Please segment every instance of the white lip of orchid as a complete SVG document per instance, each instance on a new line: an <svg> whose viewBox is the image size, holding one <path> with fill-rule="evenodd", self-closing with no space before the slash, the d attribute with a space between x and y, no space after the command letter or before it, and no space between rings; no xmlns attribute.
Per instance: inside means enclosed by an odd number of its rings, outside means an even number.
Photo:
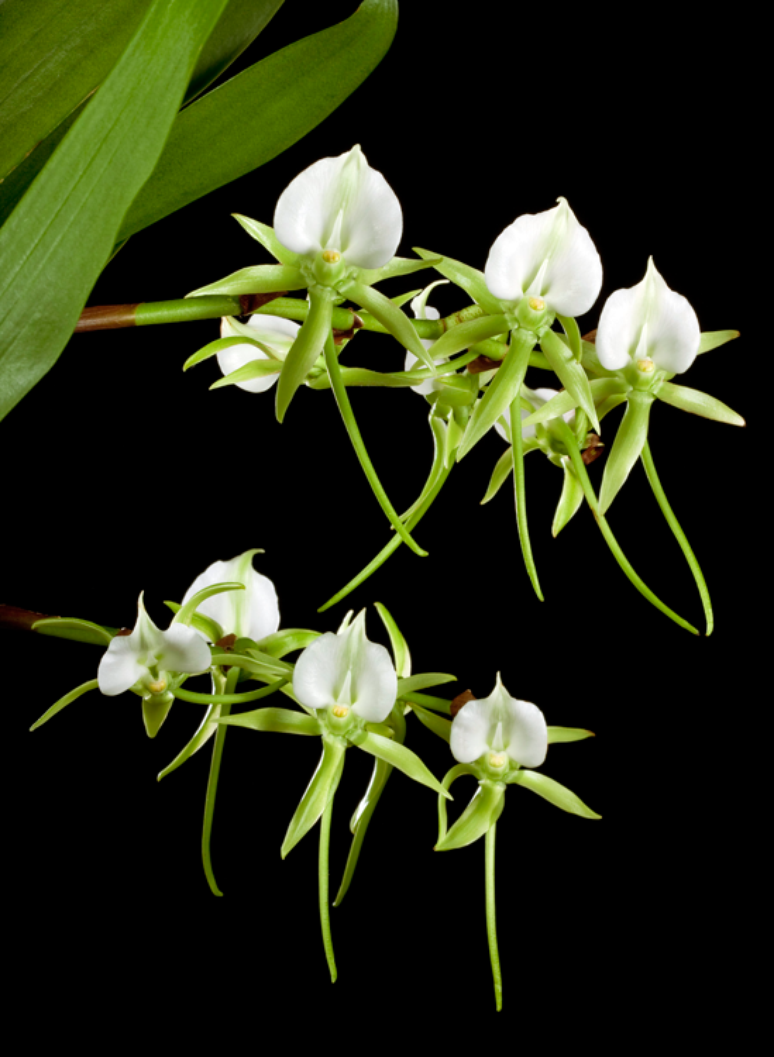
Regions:
<svg viewBox="0 0 774 1057"><path fill-rule="evenodd" d="M654 374L657 369L669 374L682 373L693 363L699 348L700 330L696 314L687 299L669 288L650 257L645 275L639 283L632 287L615 291L608 299L602 309L596 336L596 354L602 366L611 371L634 369L637 376Z"/></svg>
<svg viewBox="0 0 774 1057"><path fill-rule="evenodd" d="M215 561L192 582L182 599L184 604L200 590L217 583L235 582L245 584L245 590L224 592L207 599L199 605L198 612L218 623L226 634L234 634L239 638L245 637L258 641L278 630L280 621L277 593L273 582L267 577L257 572L253 566L253 555L263 552L253 548L227 561Z"/></svg>
<svg viewBox="0 0 774 1057"><path fill-rule="evenodd" d="M397 695L397 675L388 651L381 645L369 641L365 633L365 609L350 623L347 618L337 634L325 633L302 652L295 666L293 681L293 688L299 702L308 708L324 710L337 720L351 721L355 717L365 722L383 722L391 710Z"/></svg>
<svg viewBox="0 0 774 1057"><path fill-rule="evenodd" d="M134 687L143 693L160 694L167 690L172 676L179 674L196 674L206 671L211 663L211 654L202 637L191 628L174 622L165 632L159 629L147 614L142 593L138 601L138 617L131 635L116 636L111 642L101 660L98 671L98 685L103 694L114 696Z"/></svg>
<svg viewBox="0 0 774 1057"><path fill-rule="evenodd" d="M341 156L321 159L299 174L287 187L278 200L274 220L275 233L280 242L312 263L319 261L328 268L339 266L370 269L383 266L395 255L402 233L402 213L398 199L381 173L370 167L358 144ZM334 273L323 272L319 280L344 278L346 273L337 269Z"/></svg>
<svg viewBox="0 0 774 1057"><path fill-rule="evenodd" d="M448 280L442 279L429 284L426 288L413 298L410 305L415 318L422 320L440 320L440 312L426 302L430 293L435 287L448 284ZM412 391L424 396L430 393L443 388L443 380L430 378L410 387ZM408 371L414 369L419 362L416 356L407 350L404 363L404 370ZM433 361L437 366L447 363L450 357L439 357ZM430 339L421 339L423 346L429 350L435 342Z"/></svg>
<svg viewBox="0 0 774 1057"><path fill-rule="evenodd" d="M270 315L257 314L250 317L246 326L253 330L255 339L270 347L278 361L284 361L290 350L300 329L300 325L290 320ZM225 376L255 360L269 360L269 356L256 346L245 343L220 351L216 356L219 368ZM277 382L278 374L271 374L266 376L236 383L237 387L251 393L256 393L266 391ZM230 323L229 316L221 319L221 338L228 338L241 336Z"/></svg>
<svg viewBox="0 0 774 1057"><path fill-rule="evenodd" d="M508 761L521 767L535 768L545 760L548 742L547 728L542 711L533 704L513 698L504 687L499 672L495 688L488 698L469 701L457 714L452 723L450 746L453 754L460 763L471 763L479 759L495 770L505 769Z"/></svg>

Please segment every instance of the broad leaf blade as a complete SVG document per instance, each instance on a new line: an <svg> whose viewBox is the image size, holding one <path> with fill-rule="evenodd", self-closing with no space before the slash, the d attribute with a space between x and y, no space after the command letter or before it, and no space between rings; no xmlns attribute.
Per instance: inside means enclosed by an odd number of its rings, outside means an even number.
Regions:
<svg viewBox="0 0 774 1057"><path fill-rule="evenodd" d="M227 0L157 0L97 95L82 114L0 232L0 256L5 264L0 279L0 376L2 380L0 418L4 417L53 365L70 336L88 294L117 240L121 219L158 160L199 51Z"/></svg>
<svg viewBox="0 0 774 1057"><path fill-rule="evenodd" d="M390 46L397 24L398 0L367 0L344 22L292 44L246 70L191 105L178 117L158 166L134 202L118 237L122 240L202 196L273 159L313 129L348 97L378 64Z"/></svg>

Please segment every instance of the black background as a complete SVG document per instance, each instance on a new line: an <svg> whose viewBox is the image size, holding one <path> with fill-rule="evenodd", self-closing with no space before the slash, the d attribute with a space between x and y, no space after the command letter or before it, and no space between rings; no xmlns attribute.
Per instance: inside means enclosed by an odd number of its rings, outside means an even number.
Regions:
<svg viewBox="0 0 774 1057"><path fill-rule="evenodd" d="M752 434L657 405L650 440L663 484L704 568L718 616L713 638L694 638L648 606L619 572L586 508L556 541L549 533L562 475L538 455L526 463L533 546L547 602L536 602L521 563L509 488L486 508L478 505L503 444L492 434L456 471L416 536L432 553L422 560L403 549L350 599L354 607L384 601L408 637L416 670L451 670L480 697L489 693L499 669L510 692L540 705L550 723L590 726L597 739L551 749L544 771L568 785L605 817L598 823L567 816L524 791L512 789L499 831L498 898L507 1016L522 1016L541 995L611 1044L622 1015L657 1035L668 1022L685 1032L725 985L747 914L738 906L756 866L745 764L758 699L750 696L752 586L758 578L751 489L755 451ZM282 863L278 846L319 755L315 741L232 731L226 744L212 855L224 899L210 895L199 862L199 836L209 750L159 785L154 778L185 742L199 720L198 706L177 704L155 742L146 739L137 698L88 696L32 736L26 729L59 695L96 674L97 647L4 634L9 908L25 925L12 957L26 994L72 1001L62 1022L82 1025L85 1009L163 1013L168 1033L189 1016L277 1028L303 995L294 1030L312 1033L321 1010L343 1019L393 1002L451 1024L459 1002L484 1031L492 1004L483 913L483 845L437 856L434 794L395 774L374 818L350 895L332 915L340 981L331 989L318 933L315 831ZM132 239L99 280L90 304L170 299L268 256L228 216L237 211L270 223L278 193L308 164L361 143L371 165L383 172L404 205L404 256L417 244L483 267L492 240L520 213L546 210L563 194L599 247L606 273L602 296L581 326L591 330L606 295L640 280L650 253L670 286L690 298L704 331L744 326L751 309L739 212L750 208L749 172L730 148L744 93L744 62L726 22L679 29L666 11L632 24L485 4L458 24L443 4L403 3L397 39L380 68L333 116L283 156ZM140 588L156 621L165 627L164 598L178 599L208 563L263 546L255 566L277 583L283 625L335 629L347 604L319 617L315 610L389 539L389 529L360 472L330 393L301 390L281 428L274 419L272 394L206 390L218 375L214 361L182 375L183 359L218 334L215 321L76 336L57 365L5 423L4 602L131 627ZM409 505L429 468L430 442L423 400L411 392L350 391L367 443L396 507ZM701 607L688 570L638 467L611 512L612 527L644 579L684 616L701 626ZM744 338L698 359L685 383L718 396L750 420L751 389ZM317 6L289 2L240 65L350 14L353 0ZM336 802L331 865L334 891L349 847L347 821L368 781L369 761L352 751ZM390 339L361 334L349 356L398 370L404 355ZM439 776L454 762L443 744L412 720L408 742ZM447 286L433 300L443 313L462 305L464 295ZM422 275L385 286L391 295L422 283ZM369 634L385 641L376 613L369 610ZM725 58L708 73L706 57L722 49ZM473 791L459 782L457 806Z"/></svg>

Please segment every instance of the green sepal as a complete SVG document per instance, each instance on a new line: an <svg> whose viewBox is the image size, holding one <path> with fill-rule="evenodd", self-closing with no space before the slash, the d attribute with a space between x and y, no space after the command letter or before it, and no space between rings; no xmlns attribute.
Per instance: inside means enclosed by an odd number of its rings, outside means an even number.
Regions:
<svg viewBox="0 0 774 1057"><path fill-rule="evenodd" d="M583 354L581 333L576 320L572 317L564 316L557 314L556 318L564 330L571 351L575 359L580 362Z"/></svg>
<svg viewBox="0 0 774 1057"><path fill-rule="evenodd" d="M275 632L261 639L256 645L260 651L274 658L280 659L289 653L304 649L320 636L320 632L304 629L291 628Z"/></svg>
<svg viewBox="0 0 774 1057"><path fill-rule="evenodd" d="M411 707L412 711L424 726L448 743L450 742L451 732L451 721L430 711L423 708L414 702Z"/></svg>
<svg viewBox="0 0 774 1057"><path fill-rule="evenodd" d="M624 391L625 392L615 393L600 402L597 408L598 417L600 422L613 410L627 401L628 392Z"/></svg>
<svg viewBox="0 0 774 1057"><path fill-rule="evenodd" d="M211 294L224 294L238 296L253 294L291 291L306 288L307 283L300 269L287 265L258 265L241 269L213 283L190 292L185 296L189 298Z"/></svg>
<svg viewBox="0 0 774 1057"><path fill-rule="evenodd" d="M282 364L274 359L256 359L236 369L209 386L209 390L211 391L274 374L279 374L282 369Z"/></svg>
<svg viewBox="0 0 774 1057"><path fill-rule="evenodd" d="M176 698L190 703L206 705L236 705L245 704L265 698L280 689L288 683L288 679L283 678L261 689L249 692L236 694L206 694L193 692L178 688L172 692Z"/></svg>
<svg viewBox="0 0 774 1057"><path fill-rule="evenodd" d="M478 778L478 772L476 766L469 764L456 764L445 775L442 782L444 790L448 791L453 783L460 777L468 775ZM447 802L445 797L439 795L437 799L438 825L438 844L446 837L448 827L447 812Z"/></svg>
<svg viewBox="0 0 774 1057"><path fill-rule="evenodd" d="M352 741L358 748L384 761L419 783L452 800L452 798L417 755L400 743L377 734L365 732L354 737Z"/></svg>
<svg viewBox="0 0 774 1057"><path fill-rule="evenodd" d="M80 641L103 646L110 643L115 635L109 629L91 622L77 618L65 618L53 617L39 620L32 625L32 630L39 633L50 636L64 638L74 641Z"/></svg>
<svg viewBox="0 0 774 1057"><path fill-rule="evenodd" d="M259 348L268 355L268 348L262 343L254 339L247 339L243 337L218 338L202 348L188 358L183 365L183 372L190 368L216 355L220 352L232 347L249 343Z"/></svg>
<svg viewBox="0 0 774 1057"><path fill-rule="evenodd" d="M398 690L397 697L401 698L412 692L457 681L456 677L450 674L442 673L420 673L409 677L398 679Z"/></svg>
<svg viewBox="0 0 774 1057"><path fill-rule="evenodd" d="M650 409L654 399L652 394L633 391L627 395L627 408L620 424L612 447L607 456L599 499L599 513L604 515L628 477L631 470L639 458L647 440Z"/></svg>
<svg viewBox="0 0 774 1057"><path fill-rule="evenodd" d="M292 849L319 820L334 795L341 777L345 759L346 744L340 739L336 738L323 737L321 759L315 772L290 823L281 848L281 857L284 859Z"/></svg>
<svg viewBox="0 0 774 1057"><path fill-rule="evenodd" d="M511 474L513 468L512 459L512 450L510 445L498 460L493 471L486 493L481 501L481 506L491 501Z"/></svg>
<svg viewBox="0 0 774 1057"><path fill-rule="evenodd" d="M413 692L404 695L404 700L412 705L417 704L424 708L450 715L451 703L448 699L446 699L420 693Z"/></svg>
<svg viewBox="0 0 774 1057"><path fill-rule="evenodd" d="M439 263L434 264L435 269L446 278L465 291L472 299L489 313L494 315L502 312L502 306L499 300L491 294L486 284L484 273L470 266L449 257L442 257ZM431 259L436 260L437 256L429 251L416 247L412 247L415 253L427 260Z"/></svg>
<svg viewBox="0 0 774 1057"><path fill-rule="evenodd" d="M558 726L547 726L548 738L548 744L568 743L583 740L595 736L593 732L582 728L573 728Z"/></svg>
<svg viewBox="0 0 774 1057"><path fill-rule="evenodd" d="M358 273L359 281L368 286L394 277L406 275L437 265L442 258L426 259L414 259L395 257L389 263L377 269L361 269Z"/></svg>
<svg viewBox="0 0 774 1057"><path fill-rule="evenodd" d="M288 353L277 385L276 408L277 419L281 422L296 391L302 385L318 356L322 353L331 325L333 303L330 297L315 290L310 290L310 305L309 312Z"/></svg>
<svg viewBox="0 0 774 1057"><path fill-rule="evenodd" d="M596 431L599 432L599 423L588 379L582 365L574 357L569 347L555 331L547 330L541 337L540 342L541 348L552 368L564 387L574 398L579 406L583 408Z"/></svg>
<svg viewBox="0 0 774 1057"><path fill-rule="evenodd" d="M507 779L508 783L520 785L536 793L557 807L567 812L589 819L600 819L602 816L594 812L586 805L571 791L559 783L545 775L532 770L520 769Z"/></svg>
<svg viewBox="0 0 774 1057"><path fill-rule="evenodd" d="M435 851L446 851L465 847L485 835L492 825L498 821L504 807L505 786L500 783L480 782L475 794L462 814L443 837L435 846Z"/></svg>
<svg viewBox="0 0 774 1057"><path fill-rule="evenodd" d="M432 356L425 348L410 320L385 295L371 287L359 282L350 282L343 289L344 293L372 315L402 345L411 352L435 374L434 350Z"/></svg>
<svg viewBox="0 0 774 1057"><path fill-rule="evenodd" d="M688 412L723 423L738 426L746 426L745 420L729 407L716 398L697 390L664 381L657 390L657 397L666 403Z"/></svg>
<svg viewBox="0 0 774 1057"><path fill-rule="evenodd" d="M223 705L214 705L209 707L196 731L190 740L171 762L157 776L157 781L160 781L178 768L205 745L216 732L218 728L218 722Z"/></svg>
<svg viewBox="0 0 774 1057"><path fill-rule="evenodd" d="M154 739L166 719L175 700L174 695L168 691L160 694L154 694L143 697L142 704L143 719L148 738Z"/></svg>
<svg viewBox="0 0 774 1057"><path fill-rule="evenodd" d="M284 677L292 670L292 666L276 659L255 651L250 651L251 656L228 652L212 654L212 665L235 667L240 668L252 674L262 677L267 676L271 680Z"/></svg>
<svg viewBox="0 0 774 1057"><path fill-rule="evenodd" d="M284 265L298 268L303 262L303 258L298 254L282 245L277 237L273 228L254 219L236 213L231 215L250 236L260 243L277 261Z"/></svg>
<svg viewBox="0 0 774 1057"><path fill-rule="evenodd" d="M524 471L523 431L520 427L521 398L516 395L510 407L510 420L517 425L511 432L512 445L511 450L512 458L514 493L518 537L526 570L536 595L540 601L544 600L531 547L528 524L526 497L526 483Z"/></svg>
<svg viewBox="0 0 774 1057"><path fill-rule="evenodd" d="M449 357L508 330L508 323L505 315L500 312L495 315L486 315L457 324L445 332L432 346L433 358Z"/></svg>
<svg viewBox="0 0 774 1057"><path fill-rule="evenodd" d="M564 390L553 397L522 421L522 428L534 425L562 416L566 413L575 409L579 406L580 402L576 395ZM601 402L611 395L621 390L625 384L617 379L600 378L589 381L589 387L594 402Z"/></svg>
<svg viewBox="0 0 774 1057"><path fill-rule="evenodd" d="M700 335L700 343L697 351L697 355L705 353L726 343L739 337L741 333L737 330L724 330L713 332L705 332Z"/></svg>
<svg viewBox="0 0 774 1057"><path fill-rule="evenodd" d="M171 624L179 623L189 627L198 606L210 597L233 590L246 590L246 584L239 582L222 582L205 587L196 593L176 611Z"/></svg>
<svg viewBox="0 0 774 1057"><path fill-rule="evenodd" d="M190 620L189 625L204 635L210 643L215 643L224 637L224 631L218 623L211 618L207 617L202 614L194 613ZM166 599L163 604L168 607L173 613L177 614L182 608L180 604Z"/></svg>
<svg viewBox="0 0 774 1057"><path fill-rule="evenodd" d="M552 524L552 535L555 539L581 507L584 497L583 488L574 471L569 457L565 456L562 460L564 475L562 490Z"/></svg>
<svg viewBox="0 0 774 1057"><path fill-rule="evenodd" d="M371 818L393 768L382 759L375 759L372 774L366 792L356 808L350 823L350 829L353 836L342 880L333 905L337 906L341 904L350 886L358 862L361 849Z"/></svg>
<svg viewBox="0 0 774 1057"><path fill-rule="evenodd" d="M256 731L306 735L322 735L322 728L319 721L316 717L292 710L268 706L249 712L229 716L218 720L220 725L240 726ZM276 684L272 689L277 689Z"/></svg>
<svg viewBox="0 0 774 1057"><path fill-rule="evenodd" d="M411 657L408 645L404 637L391 614L382 603L376 602L375 606L388 634L393 654L396 672L399 678L404 680L411 676Z"/></svg>
<svg viewBox="0 0 774 1057"><path fill-rule="evenodd" d="M458 450L458 461L463 458L494 425L515 399L520 399L520 390L534 342L534 336L524 331L514 330L510 349L481 400L477 405L468 424L464 438Z"/></svg>
<svg viewBox="0 0 774 1057"><path fill-rule="evenodd" d="M68 705L86 693L92 690L98 689L98 680L94 679L87 682L74 689L62 697L43 714L29 729L33 731L39 728Z"/></svg>

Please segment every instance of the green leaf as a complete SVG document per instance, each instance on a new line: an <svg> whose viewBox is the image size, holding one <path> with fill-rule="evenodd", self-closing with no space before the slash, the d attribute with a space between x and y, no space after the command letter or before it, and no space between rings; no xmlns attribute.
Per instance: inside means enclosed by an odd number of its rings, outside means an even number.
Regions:
<svg viewBox="0 0 774 1057"><path fill-rule="evenodd" d="M431 356L422 343L413 325L400 309L393 304L385 295L371 287L358 282L349 282L344 289L346 296L368 311L402 345L410 351L435 374L434 360L435 350Z"/></svg>
<svg viewBox="0 0 774 1057"><path fill-rule="evenodd" d="M739 337L741 332L734 330L723 330L725 331L708 332L702 333L700 337L700 344L697 354L702 354L722 345Z"/></svg>
<svg viewBox="0 0 774 1057"><path fill-rule="evenodd" d="M261 639L257 645L261 652L275 658L281 658L294 651L304 649L319 637L320 633L312 630L291 628L273 633Z"/></svg>
<svg viewBox="0 0 774 1057"><path fill-rule="evenodd" d="M481 781L471 801L461 816L435 846L435 851L446 851L464 847L485 835L491 826L498 821L504 807L505 786Z"/></svg>
<svg viewBox="0 0 774 1057"><path fill-rule="evenodd" d="M68 705L89 691L94 690L98 688L98 680L94 679L85 683L68 693L60 699L53 705L30 727L30 731L36 730Z"/></svg>
<svg viewBox="0 0 774 1057"><path fill-rule="evenodd" d="M697 390L667 382L662 382L657 393L659 399L682 410L730 425L746 426L745 420L729 407L716 398Z"/></svg>
<svg viewBox="0 0 774 1057"><path fill-rule="evenodd" d="M477 405L471 417L462 442L458 450L458 460L462 459L483 437L510 406L514 399L518 399L533 343L533 339L526 331L514 330L510 349L482 398Z"/></svg>
<svg viewBox="0 0 774 1057"><path fill-rule="evenodd" d="M271 707L264 707L253 711L231 716L218 720L221 725L239 726L258 731L320 736L322 732L319 721L313 716L287 709Z"/></svg>
<svg viewBox="0 0 774 1057"><path fill-rule="evenodd" d="M639 458L647 439L650 410L654 397L649 393L629 392L626 410L618 429L612 448L607 456L599 500L599 513L604 515L628 477L631 470Z"/></svg>
<svg viewBox="0 0 774 1057"><path fill-rule="evenodd" d="M222 582L205 587L196 593L177 610L171 624L180 623L187 627L200 604L210 597L223 593L236 590L246 590L246 584L239 582Z"/></svg>
<svg viewBox="0 0 774 1057"><path fill-rule="evenodd" d="M398 678L398 692L397 696L400 698L407 694L424 689L457 681L456 677L452 675L443 673L421 673L405 678Z"/></svg>
<svg viewBox="0 0 774 1057"><path fill-rule="evenodd" d="M442 257L439 263L434 263L435 270L465 291L471 298L491 315L499 315L502 311L502 304L490 293L486 284L484 273L450 257ZM436 260L438 255L417 247L411 247L421 258Z"/></svg>
<svg viewBox="0 0 774 1057"><path fill-rule="evenodd" d="M365 733L354 741L358 748L388 763L414 780L432 789L448 799L452 799L418 756L404 746L390 739L374 733Z"/></svg>
<svg viewBox="0 0 774 1057"><path fill-rule="evenodd" d="M333 306L329 298L314 291L310 291L310 307L309 312L290 349L278 381L276 401L276 412L278 421L282 422L291 401L298 388L302 385L317 358L323 350L327 336L330 330Z"/></svg>
<svg viewBox="0 0 774 1057"><path fill-rule="evenodd" d="M482 505L491 501L508 478L513 469L513 459L510 445L501 456L496 464L486 492L484 497L481 501Z"/></svg>
<svg viewBox="0 0 774 1057"><path fill-rule="evenodd" d="M190 292L187 297L191 298L204 295L219 294L234 296L249 294L281 292L307 288L306 281L298 268L288 265L257 265L244 268L219 280Z"/></svg>
<svg viewBox="0 0 774 1057"><path fill-rule="evenodd" d="M595 736L593 732L580 728L571 728L559 726L548 726L548 744L568 743L586 739Z"/></svg>
<svg viewBox="0 0 774 1057"><path fill-rule="evenodd" d="M338 739L323 738L321 759L315 772L290 823L281 848L281 855L283 860L290 851L317 822L335 793L344 767L346 744Z"/></svg>
<svg viewBox="0 0 774 1057"><path fill-rule="evenodd" d="M575 814L588 819L600 819L602 816L594 812L577 797L573 792L554 780L536 771L520 769L508 780L510 784L520 785L536 793L554 805L567 812Z"/></svg>
<svg viewBox="0 0 774 1057"><path fill-rule="evenodd" d="M415 703L412 706L412 710L422 724L448 743L450 742L451 732L451 721L430 711L425 709Z"/></svg>
<svg viewBox="0 0 774 1057"><path fill-rule="evenodd" d="M298 267L302 263L303 259L300 255L284 247L277 237L273 228L258 221L240 214L231 214L249 235L257 241L277 260L282 264Z"/></svg>
<svg viewBox="0 0 774 1057"><path fill-rule="evenodd" d="M549 330L540 337L540 345L552 369L556 374L564 387L573 397L578 405L585 411L596 431L599 432L599 424L588 379L582 365L574 357L569 347L556 332Z"/></svg>
<svg viewBox="0 0 774 1057"><path fill-rule="evenodd" d="M407 679L411 674L411 657L408 645L391 614L382 603L376 602L375 606L388 633L393 654L397 674L400 679Z"/></svg>
<svg viewBox="0 0 774 1057"><path fill-rule="evenodd" d="M117 242L271 160L306 135L343 102L380 62L395 35L398 10L397 0L364 0L348 20L282 49L234 77L185 109L177 118L156 169L130 207Z"/></svg>
<svg viewBox="0 0 774 1057"><path fill-rule="evenodd" d="M583 502L584 496L583 488L574 471L569 459L566 455L562 461L564 475L562 491L555 513L552 525L552 537L556 537L578 511Z"/></svg>
<svg viewBox="0 0 774 1057"><path fill-rule="evenodd" d="M0 259L4 260L0 283L0 341L0 419L37 383L56 361L73 330L88 293L118 240L118 228L127 208L157 162L200 49L224 7L226 0L155 0L145 20L95 96L0 231Z"/></svg>
<svg viewBox="0 0 774 1057"><path fill-rule="evenodd" d="M109 645L115 635L114 631L88 621L76 618L57 618L43 618L32 625L32 630L47 635L104 646Z"/></svg>

